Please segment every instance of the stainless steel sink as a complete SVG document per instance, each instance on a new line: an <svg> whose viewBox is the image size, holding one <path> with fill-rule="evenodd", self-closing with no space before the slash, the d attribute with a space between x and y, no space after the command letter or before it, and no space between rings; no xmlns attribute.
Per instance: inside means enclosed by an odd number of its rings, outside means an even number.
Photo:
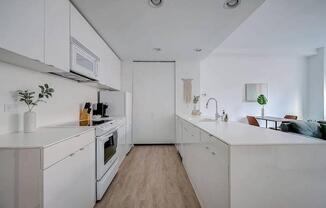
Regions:
<svg viewBox="0 0 326 208"><path fill-rule="evenodd" d="M203 118L198 121L200 122L215 122L218 120L207 118Z"/></svg>

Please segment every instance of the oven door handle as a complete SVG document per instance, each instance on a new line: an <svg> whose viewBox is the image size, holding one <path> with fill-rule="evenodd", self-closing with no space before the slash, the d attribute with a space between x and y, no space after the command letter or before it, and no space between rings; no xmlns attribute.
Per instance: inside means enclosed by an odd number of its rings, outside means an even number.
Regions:
<svg viewBox="0 0 326 208"><path fill-rule="evenodd" d="M106 142L108 140L109 140L110 137L113 136L114 132L118 130L119 127L117 127L113 129L108 132L108 133L98 137L97 139L101 141Z"/></svg>
<svg viewBox="0 0 326 208"><path fill-rule="evenodd" d="M110 134L106 134L99 137L97 139L103 142L105 142L109 140L112 135L113 137L113 133L108 133Z"/></svg>

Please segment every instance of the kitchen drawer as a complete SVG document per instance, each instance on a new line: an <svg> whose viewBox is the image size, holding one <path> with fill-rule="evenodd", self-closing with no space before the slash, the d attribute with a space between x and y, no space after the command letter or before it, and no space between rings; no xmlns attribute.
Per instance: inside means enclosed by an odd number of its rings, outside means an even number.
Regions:
<svg viewBox="0 0 326 208"><path fill-rule="evenodd" d="M210 134L202 130L201 131L200 135L201 133L201 140L203 144L204 142L204 144L209 142L209 140L211 136Z"/></svg>
<svg viewBox="0 0 326 208"><path fill-rule="evenodd" d="M221 164L227 165L228 160L223 159L228 156L228 149L229 151L228 145L224 143L216 137L210 136L209 139L209 149L205 148L214 156L218 156L215 160Z"/></svg>
<svg viewBox="0 0 326 208"><path fill-rule="evenodd" d="M43 169L45 169L49 167L55 163L61 160L92 142L95 140L95 134L94 130L90 130L92 131L87 131L87 132L64 141L44 149L43 152Z"/></svg>
<svg viewBox="0 0 326 208"><path fill-rule="evenodd" d="M189 142L192 143L196 143L200 142L200 129L196 127L188 122L184 121L183 124L183 130L185 134L185 139L186 141L184 142L189 143Z"/></svg>

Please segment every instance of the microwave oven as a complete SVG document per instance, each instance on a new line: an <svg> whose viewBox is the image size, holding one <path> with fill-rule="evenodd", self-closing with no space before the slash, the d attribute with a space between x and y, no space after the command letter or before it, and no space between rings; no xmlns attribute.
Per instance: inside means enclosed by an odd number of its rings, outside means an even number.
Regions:
<svg viewBox="0 0 326 208"><path fill-rule="evenodd" d="M82 44L78 41L75 38L71 37L71 72L75 73L95 81L97 80L98 72L98 68L99 58L92 52Z"/></svg>

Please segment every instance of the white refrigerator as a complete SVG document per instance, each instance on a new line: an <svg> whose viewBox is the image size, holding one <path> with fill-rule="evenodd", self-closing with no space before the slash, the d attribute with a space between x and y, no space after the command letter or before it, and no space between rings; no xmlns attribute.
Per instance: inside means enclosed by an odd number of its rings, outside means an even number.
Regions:
<svg viewBox="0 0 326 208"><path fill-rule="evenodd" d="M121 142L125 147L123 151L125 155L126 154L128 153L133 145L132 138L132 95L130 92L114 91L100 91L99 96L99 102L108 104L107 115L109 115L109 117L125 117L126 121L124 131L125 135L123 137Z"/></svg>

